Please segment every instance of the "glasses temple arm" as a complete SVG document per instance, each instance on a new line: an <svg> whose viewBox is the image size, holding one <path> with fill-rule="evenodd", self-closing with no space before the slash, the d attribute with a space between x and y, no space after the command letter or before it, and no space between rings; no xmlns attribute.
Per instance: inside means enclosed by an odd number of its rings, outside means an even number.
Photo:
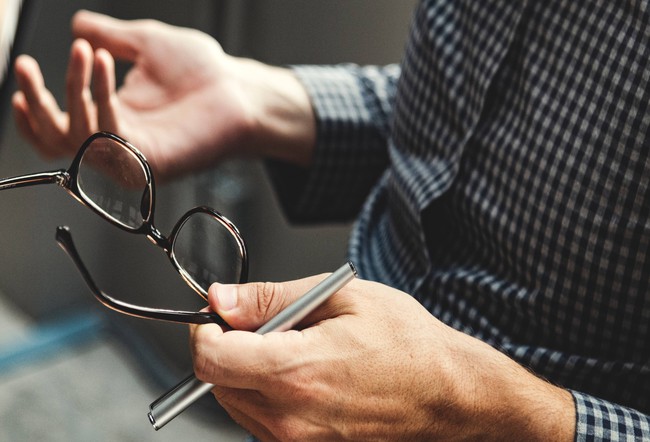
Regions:
<svg viewBox="0 0 650 442"><path fill-rule="evenodd" d="M0 179L0 190L43 184L48 184L55 183L61 185L65 184L69 178L67 171L61 168L60 170L23 175L2 179Z"/></svg>
<svg viewBox="0 0 650 442"><path fill-rule="evenodd" d="M56 232L56 240L59 245L71 259L98 301L107 307L124 314L143 318L161 320L172 322L201 324L212 323L216 323L220 325L227 325L223 319L215 313L211 312L196 312L156 309L135 305L118 300L101 291L92 278L88 270L83 263L79 254L74 245L70 231L67 226L58 226Z"/></svg>

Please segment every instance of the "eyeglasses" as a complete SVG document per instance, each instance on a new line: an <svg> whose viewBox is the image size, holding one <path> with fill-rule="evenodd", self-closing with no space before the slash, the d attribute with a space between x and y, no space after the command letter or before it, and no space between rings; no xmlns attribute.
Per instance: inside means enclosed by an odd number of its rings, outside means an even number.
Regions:
<svg viewBox="0 0 650 442"><path fill-rule="evenodd" d="M155 189L153 176L150 167L142 153L129 143L118 136L107 132L99 132L88 138L81 147L69 168L52 171L0 179L0 190L42 184L56 183L83 204L111 223L128 232L145 235L151 242L164 250L173 266L189 286L205 299L210 285L215 282L224 283L242 283L247 281L248 263L246 246L236 226L225 217L210 208L202 206L193 208L181 217L167 238L154 225ZM127 303L106 294L97 286L76 249L69 228L58 227L55 239L72 260L96 298L107 307L122 313L143 318L185 323L225 323L218 315L212 312L193 312L151 308Z"/></svg>

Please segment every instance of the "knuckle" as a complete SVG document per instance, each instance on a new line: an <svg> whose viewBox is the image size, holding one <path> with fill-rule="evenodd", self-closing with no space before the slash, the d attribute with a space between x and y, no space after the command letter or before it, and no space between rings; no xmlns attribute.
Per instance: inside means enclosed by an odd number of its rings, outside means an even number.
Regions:
<svg viewBox="0 0 650 442"><path fill-rule="evenodd" d="M257 289L256 298L256 307L258 316L261 320L265 321L274 316L280 308L280 301L281 303L283 289L281 284L268 282L255 285Z"/></svg>
<svg viewBox="0 0 650 442"><path fill-rule="evenodd" d="M146 18L144 19L139 19L134 21L134 25L136 25L136 28L140 30L143 35L154 33L158 31L162 28L164 29L164 25L159 21L152 19Z"/></svg>
<svg viewBox="0 0 650 442"><path fill-rule="evenodd" d="M38 95L34 97L33 102L33 107L38 110L41 110L49 108L51 101L50 96L46 93L39 93Z"/></svg>

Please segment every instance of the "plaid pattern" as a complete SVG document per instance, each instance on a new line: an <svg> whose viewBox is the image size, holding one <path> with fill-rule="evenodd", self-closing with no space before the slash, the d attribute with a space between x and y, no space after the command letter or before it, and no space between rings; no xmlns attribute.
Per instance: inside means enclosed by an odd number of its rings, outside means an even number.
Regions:
<svg viewBox="0 0 650 442"><path fill-rule="evenodd" d="M545 378L573 391L578 415L576 440L650 440L650 109L650 5L648 1L422 0L415 14L405 58L399 67L295 67L295 71L310 92L318 117L319 142L312 170L291 182L281 200L295 221L357 218L348 250L362 277L391 285L414 295L430 312L447 324L486 341Z"/></svg>

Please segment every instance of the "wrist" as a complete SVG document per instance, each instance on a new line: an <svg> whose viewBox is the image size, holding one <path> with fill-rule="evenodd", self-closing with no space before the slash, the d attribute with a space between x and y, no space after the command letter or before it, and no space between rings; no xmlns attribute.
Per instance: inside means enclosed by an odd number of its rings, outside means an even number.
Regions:
<svg viewBox="0 0 650 442"><path fill-rule="evenodd" d="M490 363L481 362L479 371L476 396L477 400L476 414L480 420L481 440L573 441L575 429L575 407L572 395L567 390L553 385L532 373L505 355L485 345L484 352L492 354L489 360L486 353L479 361L490 361Z"/></svg>
<svg viewBox="0 0 650 442"><path fill-rule="evenodd" d="M246 95L247 109L244 128L246 152L254 156L278 159L302 166L310 165L316 139L316 125L314 113L307 91L290 69L272 66L252 60L239 58L233 60L239 64L237 71L242 73L239 77L242 82L242 90Z"/></svg>

